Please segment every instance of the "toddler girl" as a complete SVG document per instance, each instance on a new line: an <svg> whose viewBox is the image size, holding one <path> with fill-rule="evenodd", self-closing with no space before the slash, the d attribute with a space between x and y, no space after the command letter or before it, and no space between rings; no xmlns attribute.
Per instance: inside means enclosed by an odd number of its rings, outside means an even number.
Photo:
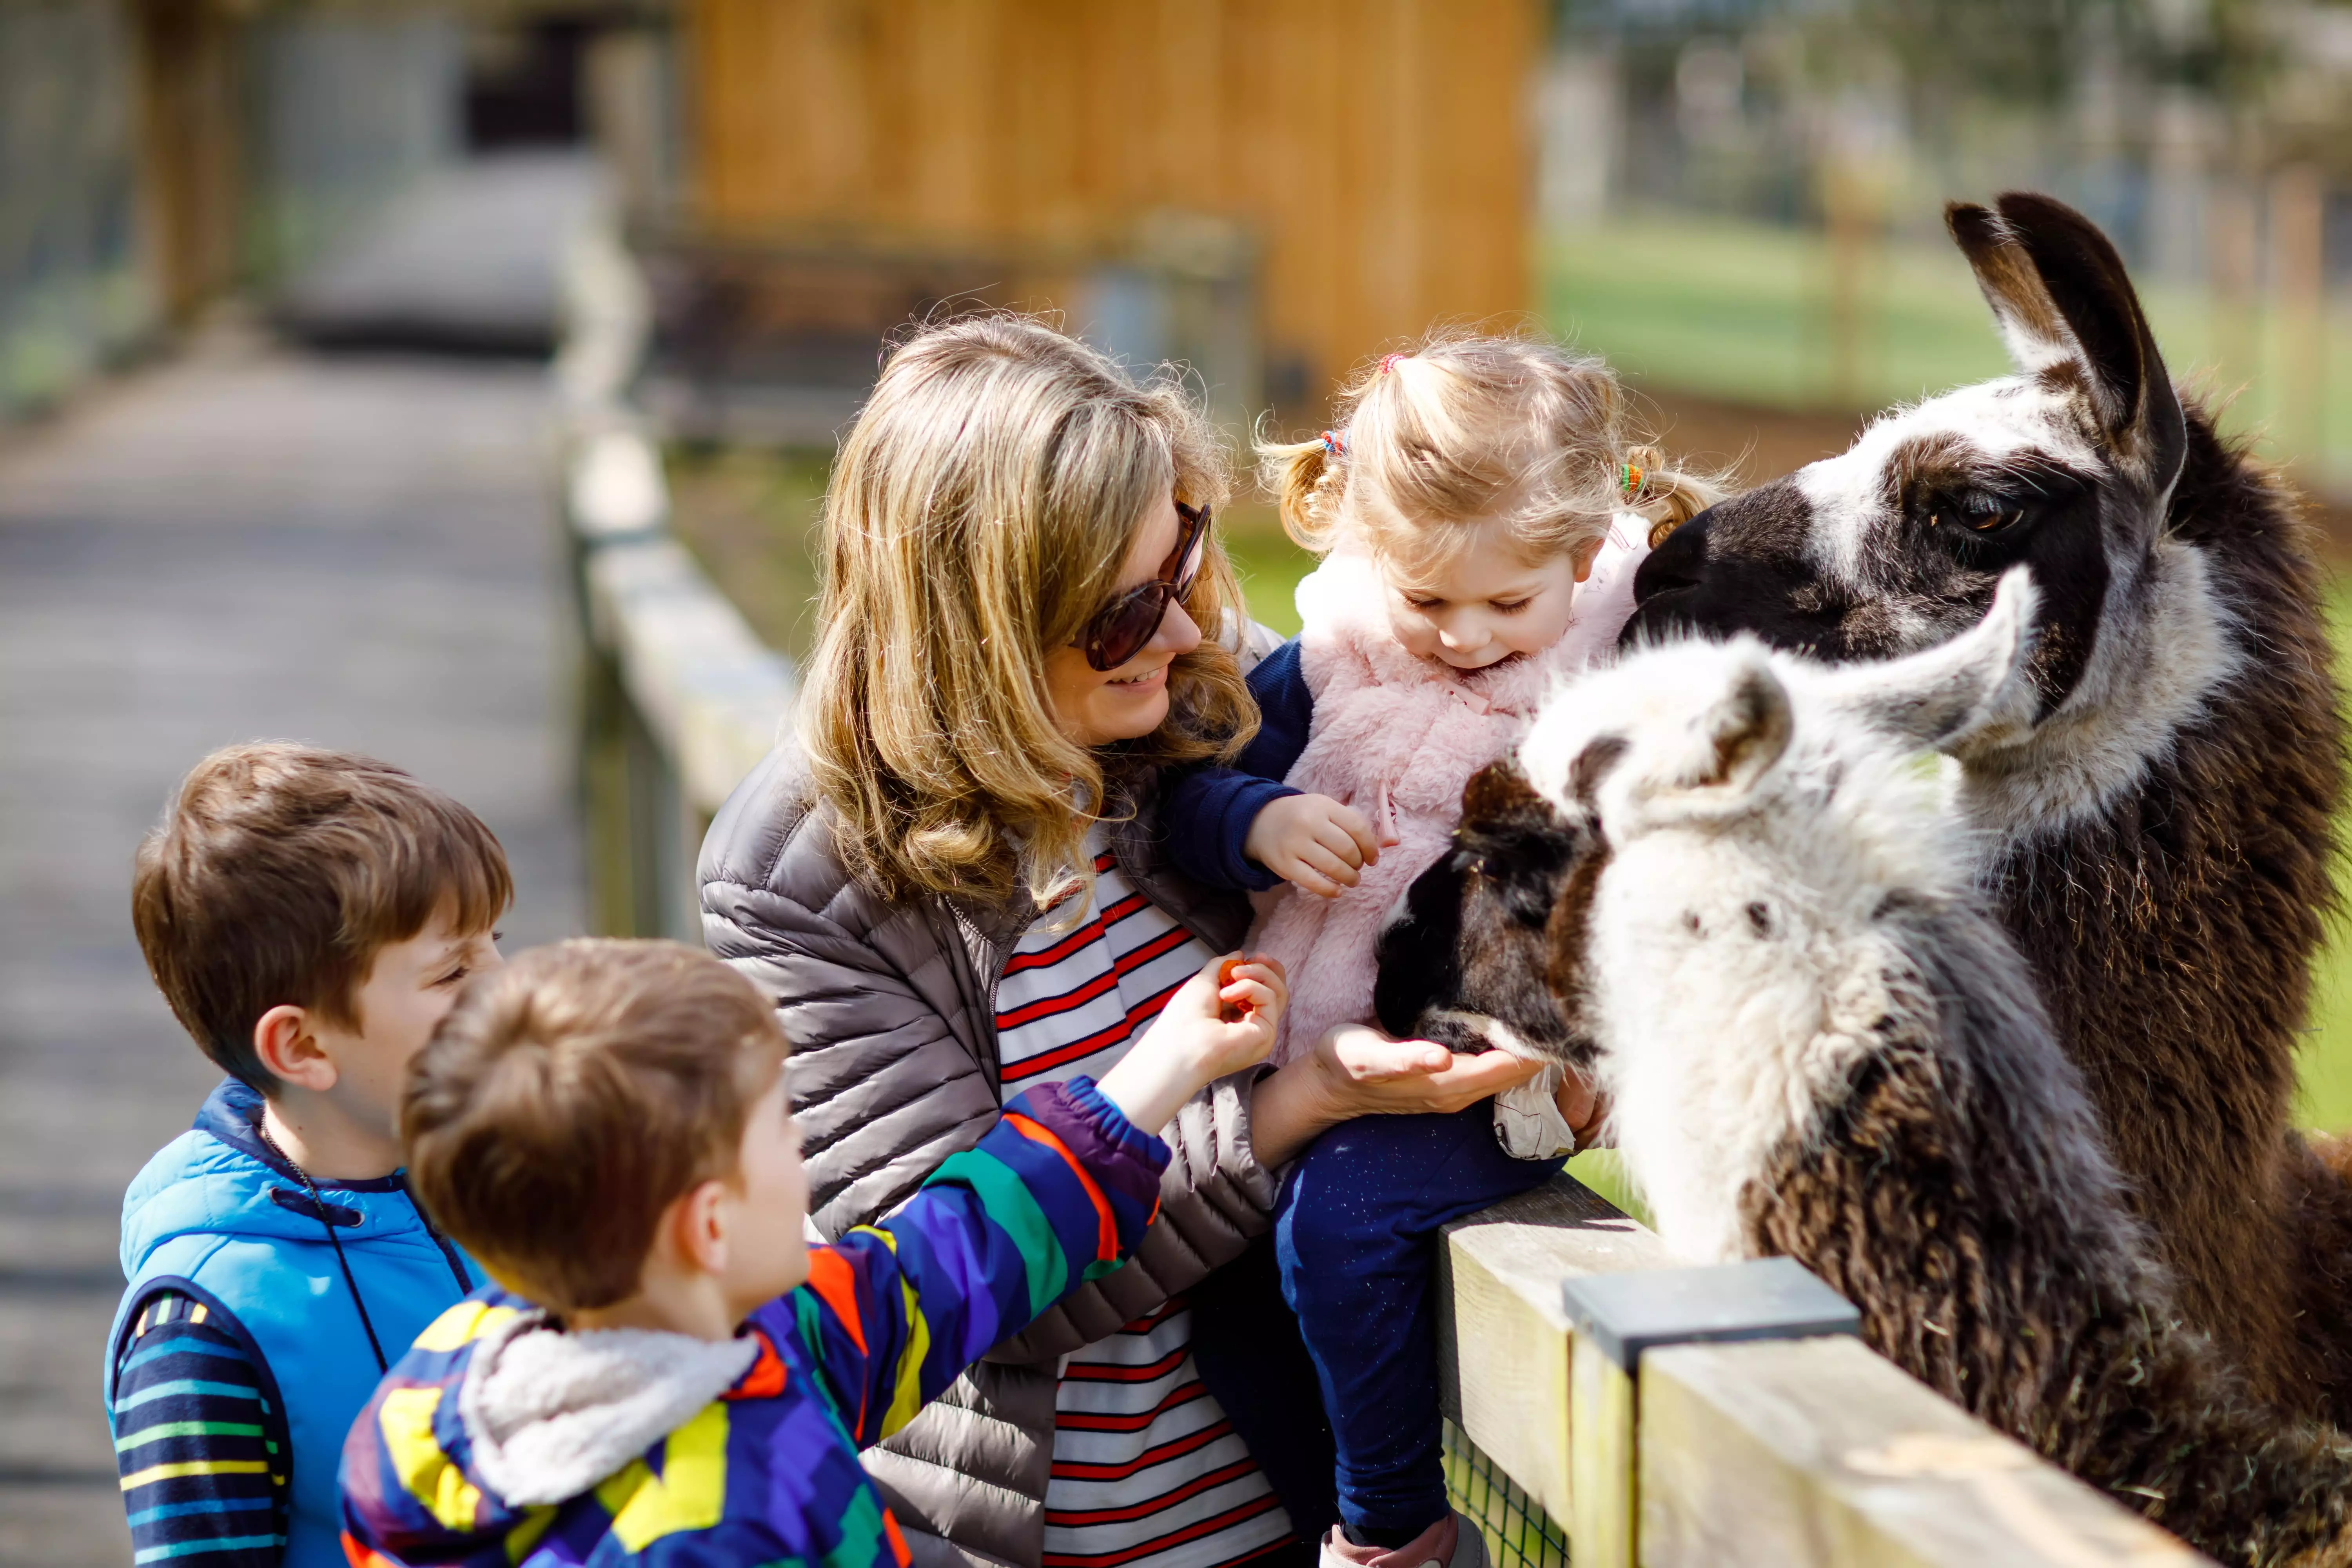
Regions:
<svg viewBox="0 0 2352 1568"><path fill-rule="evenodd" d="M1385 914L1448 844L1468 777L1509 749L1543 698L1566 677L1609 653L1632 608L1632 574L1654 542L1716 498L1706 483L1666 470L1652 450L1626 446L1622 390L1604 363L1527 337L1450 336L1384 359L1341 395L1345 425L1307 444L1260 447L1289 532L1327 559L1297 589L1304 630L1249 675L1263 726L1234 767L1199 771L1175 785L1162 813L1171 858L1202 880L1259 890L1251 949L1283 962L1293 989L1275 1058L1302 1056L1328 1027L1371 1020L1376 936ZM1434 1321L1429 1299L1439 1226L1545 1181L1576 1145L1560 1101L1590 1101L1553 1067L1534 1082L1456 1115L1370 1116L1335 1127L1292 1165L1277 1204L1276 1237L1285 1294L1297 1313L1336 1438L1340 1527L1324 1541L1325 1563L1464 1568L1484 1558L1477 1535L1446 1507L1440 1456Z"/></svg>

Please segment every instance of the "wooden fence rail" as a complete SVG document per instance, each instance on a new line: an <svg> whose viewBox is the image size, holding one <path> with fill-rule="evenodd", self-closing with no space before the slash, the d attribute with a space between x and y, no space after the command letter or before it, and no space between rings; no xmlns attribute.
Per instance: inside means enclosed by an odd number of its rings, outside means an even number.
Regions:
<svg viewBox="0 0 2352 1568"><path fill-rule="evenodd" d="M2167 1568L2205 1561L2168 1535L1954 1407L1853 1339L1851 1309L1792 1263L1678 1270L1657 1236L1566 1176L1448 1227L1441 1279L1444 1410L1486 1468L1508 1479L1547 1536L1566 1521L1575 1568L1991 1565L2008 1568ZM698 940L692 869L701 833L728 792L775 742L791 711L791 663L765 647L668 532L658 455L625 400L643 331L642 292L609 232L584 236L568 267L574 325L556 373L564 409L562 496L590 655L583 763L599 916L606 931ZM1523 1568L1538 1555L1482 1517L1503 1568Z"/></svg>
<svg viewBox="0 0 2352 1568"><path fill-rule="evenodd" d="M763 646L741 616L668 531L669 501L657 447L628 399L649 330L646 289L609 220L591 225L568 244L562 266L568 332L552 372L562 419L560 498L572 554L586 653L582 706L581 782L588 837L591 903L599 930L700 942L694 868L701 838L726 795L777 742L791 712L795 679L789 658Z"/></svg>
<svg viewBox="0 0 2352 1568"><path fill-rule="evenodd" d="M1658 1237L1570 1177L1450 1226L1444 1266L1448 1413L1471 1441L1554 1520L1565 1521L1574 1568L1702 1568L1996 1564L2007 1568L2179 1568L2207 1561L2175 1539L1948 1403L1853 1338L1846 1304L1790 1261L1678 1269ZM1792 1274L1809 1289L1792 1299Z"/></svg>

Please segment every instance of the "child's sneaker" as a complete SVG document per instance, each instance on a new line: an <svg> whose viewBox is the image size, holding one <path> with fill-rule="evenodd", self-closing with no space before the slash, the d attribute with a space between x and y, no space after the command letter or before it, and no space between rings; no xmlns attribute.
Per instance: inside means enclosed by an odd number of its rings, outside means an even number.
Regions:
<svg viewBox="0 0 2352 1568"><path fill-rule="evenodd" d="M1457 1511L1452 1511L1405 1545L1391 1548L1363 1546L1348 1540L1342 1526L1333 1525L1321 1544L1318 1568L1487 1568L1488 1559L1480 1531Z"/></svg>

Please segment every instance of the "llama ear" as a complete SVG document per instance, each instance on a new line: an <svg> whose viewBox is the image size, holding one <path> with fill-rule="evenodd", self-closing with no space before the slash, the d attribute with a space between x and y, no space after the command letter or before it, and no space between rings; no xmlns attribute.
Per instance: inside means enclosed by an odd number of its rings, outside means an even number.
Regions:
<svg viewBox="0 0 2352 1568"><path fill-rule="evenodd" d="M2044 195L2011 192L1998 198L1995 210L1959 202L1947 206L1947 226L1969 262L2019 371L2054 387L2080 386L2120 462L2135 468L2152 494L2169 489L2186 453L2185 424L2177 395L2121 258L2103 233L2081 214Z"/></svg>
<svg viewBox="0 0 2352 1568"><path fill-rule="evenodd" d="M2030 671L2040 595L2027 568L2019 565L2002 575L1990 608L1977 626L1942 644L1897 660L1844 666L1823 677L1831 704L1874 731L1916 747L1950 751L1969 742L2032 727L2040 710L2040 696Z"/></svg>
<svg viewBox="0 0 2352 1568"><path fill-rule="evenodd" d="M1700 715L1694 725L1695 748L1674 783L1684 788L1722 793L1727 796L1744 795L1787 749L1792 731L1792 713L1788 693L1767 662L1759 646L1740 663L1725 694Z"/></svg>

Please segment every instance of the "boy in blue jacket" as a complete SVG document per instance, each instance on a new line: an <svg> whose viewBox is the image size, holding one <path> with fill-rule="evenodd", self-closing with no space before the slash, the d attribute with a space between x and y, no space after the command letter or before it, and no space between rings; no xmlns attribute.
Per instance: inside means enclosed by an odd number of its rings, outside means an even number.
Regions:
<svg viewBox="0 0 2352 1568"><path fill-rule="evenodd" d="M343 1563L334 1473L345 1432L387 1366L429 1322L482 1282L480 1271L418 1209L404 1185L394 1114L405 1070L470 973L499 964L492 926L511 898L508 867L496 837L463 805L383 763L286 743L231 746L198 763L139 852L133 888L133 922L152 974L181 1023L227 1077L203 1104L193 1128L154 1156L125 1194L121 1257L127 1278L103 1374L136 1562L174 1561L197 1568L325 1568Z"/></svg>
<svg viewBox="0 0 2352 1568"><path fill-rule="evenodd" d="M795 1564L810 1568L908 1568L908 1546L857 1459L857 1449L898 1430L989 1346L1021 1330L1069 1289L1118 1267L1156 1212L1168 1149L1153 1135L1202 1085L1264 1058L1286 994L1278 969L1230 959L1204 965L1098 1085L1084 1077L1021 1094L975 1147L950 1156L898 1211L826 1247L803 1241L808 1190L782 1074L787 1045L766 998L711 956L671 943L601 940L537 949L470 990L417 1062L402 1118L420 1195L499 1282L439 1319L398 1363L352 1431L342 1464L348 1555L355 1568Z"/></svg>

